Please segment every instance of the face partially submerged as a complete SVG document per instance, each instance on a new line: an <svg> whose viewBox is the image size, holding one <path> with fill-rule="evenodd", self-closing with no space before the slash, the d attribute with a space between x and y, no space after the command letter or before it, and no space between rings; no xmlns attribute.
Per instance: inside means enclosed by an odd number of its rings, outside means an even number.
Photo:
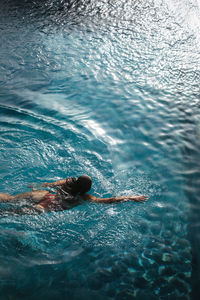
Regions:
<svg viewBox="0 0 200 300"><path fill-rule="evenodd" d="M78 194L82 194L86 193L90 190L92 185L92 178L86 175L83 175L77 178L73 177L67 178L65 183L62 187L61 191L59 192L62 194L69 194L73 196L75 196Z"/></svg>
<svg viewBox="0 0 200 300"><path fill-rule="evenodd" d="M78 178L76 182L76 185L78 193L83 194L87 192L91 189L92 184L92 180L90 176L86 175L83 175L79 177Z"/></svg>

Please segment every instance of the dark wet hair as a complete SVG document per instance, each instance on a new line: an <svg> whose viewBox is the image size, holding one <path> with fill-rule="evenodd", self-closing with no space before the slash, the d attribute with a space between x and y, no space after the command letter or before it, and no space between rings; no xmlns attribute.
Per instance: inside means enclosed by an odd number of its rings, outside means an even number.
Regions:
<svg viewBox="0 0 200 300"><path fill-rule="evenodd" d="M86 175L81 175L83 176L78 177L77 182L77 189L80 194L82 194L88 192L91 188L92 184L92 180L90 176Z"/></svg>
<svg viewBox="0 0 200 300"><path fill-rule="evenodd" d="M83 194L87 192L91 189L92 181L91 177L90 177L87 175L83 175L77 178L73 177L67 178L65 183L60 190L60 194L64 194L63 195L66 193L74 196L78 194Z"/></svg>

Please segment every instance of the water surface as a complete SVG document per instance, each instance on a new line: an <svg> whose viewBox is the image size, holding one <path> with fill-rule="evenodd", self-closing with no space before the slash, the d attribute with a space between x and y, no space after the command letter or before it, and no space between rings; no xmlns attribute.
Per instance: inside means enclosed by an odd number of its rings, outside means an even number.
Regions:
<svg viewBox="0 0 200 300"><path fill-rule="evenodd" d="M32 1L3 1L0 16L1 41L0 52L0 120L1 130L0 169L1 192L17 193L28 191L27 184L34 182L39 183L82 174L89 174L94 180L92 193L98 196L145 194L150 198L145 205L130 202L108 205L86 203L69 211L33 216L1 215L0 286L2 299L62 299L185 299L198 299L199 265L199 135L199 94L200 25L199 5L198 1L166 1L156 0L145 3L141 1ZM1 204L1 209L5 209L5 204Z"/></svg>

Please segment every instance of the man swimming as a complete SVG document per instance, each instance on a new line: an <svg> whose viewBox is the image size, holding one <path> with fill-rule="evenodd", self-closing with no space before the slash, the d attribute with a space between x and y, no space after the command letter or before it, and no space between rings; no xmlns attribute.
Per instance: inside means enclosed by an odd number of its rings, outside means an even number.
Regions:
<svg viewBox="0 0 200 300"><path fill-rule="evenodd" d="M130 200L143 203L147 198L146 196L125 196L105 198L98 198L92 195L86 194L90 190L92 185L92 178L86 175L83 175L77 178L71 177L51 183L45 182L40 187L48 187L56 189L56 193L51 193L46 190L34 190L13 196L7 193L0 193L0 202L7 202L14 203L26 200L32 203L32 207L35 211L40 212L56 211L60 211L72 208L80 204L84 201L89 201L97 203L112 203Z"/></svg>

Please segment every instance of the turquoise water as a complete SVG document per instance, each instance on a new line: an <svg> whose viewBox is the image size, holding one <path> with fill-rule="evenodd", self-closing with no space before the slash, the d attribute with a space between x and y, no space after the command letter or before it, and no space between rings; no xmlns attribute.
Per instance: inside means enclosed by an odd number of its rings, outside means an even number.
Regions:
<svg viewBox="0 0 200 300"><path fill-rule="evenodd" d="M20 216L3 213L0 218L1 237L0 260L0 299L98 299L199 299L199 247L200 243L199 228L199 167L200 107L199 103L200 57L200 21L199 4L196 0L168 1L154 0L147 3L140 1L11 1L3 1L0 13L1 42L0 47L0 172L1 192L17 193L28 191L27 185L33 182L38 183L84 174L90 175L94 181L92 193L98 196L141 194L148 195L148 200L144 205L130 202L107 205L86 203L69 211ZM2 203L0 209L7 207Z"/></svg>

